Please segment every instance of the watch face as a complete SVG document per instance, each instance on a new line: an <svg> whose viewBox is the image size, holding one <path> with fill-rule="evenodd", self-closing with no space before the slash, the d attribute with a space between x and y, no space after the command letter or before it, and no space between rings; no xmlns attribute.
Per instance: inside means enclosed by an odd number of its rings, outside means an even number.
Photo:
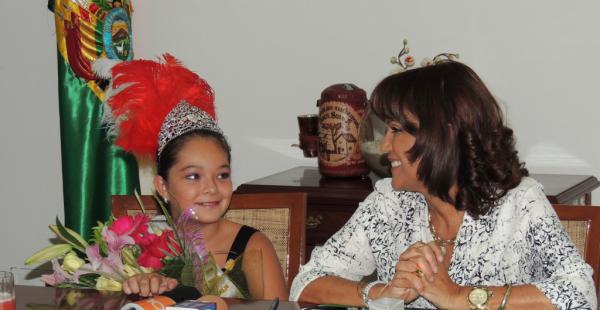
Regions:
<svg viewBox="0 0 600 310"><path fill-rule="evenodd" d="M479 288L475 288L470 291L470 292L468 296L469 301L474 305L482 305L486 303L488 299L488 294L486 290Z"/></svg>

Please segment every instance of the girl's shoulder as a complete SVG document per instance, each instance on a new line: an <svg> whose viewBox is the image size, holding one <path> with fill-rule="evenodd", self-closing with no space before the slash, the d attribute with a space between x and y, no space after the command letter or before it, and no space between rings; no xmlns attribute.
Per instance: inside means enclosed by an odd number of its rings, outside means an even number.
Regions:
<svg viewBox="0 0 600 310"><path fill-rule="evenodd" d="M245 244L247 248L262 248L271 244L270 241L266 235L255 228L225 219L224 220L224 229L226 230L232 241L232 245L237 242L241 242Z"/></svg>

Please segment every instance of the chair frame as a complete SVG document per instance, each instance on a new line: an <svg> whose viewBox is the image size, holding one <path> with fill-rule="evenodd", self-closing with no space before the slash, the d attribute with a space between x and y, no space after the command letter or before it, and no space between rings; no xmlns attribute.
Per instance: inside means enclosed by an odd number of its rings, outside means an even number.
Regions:
<svg viewBox="0 0 600 310"><path fill-rule="evenodd" d="M113 195L111 198L111 209L113 216L118 217L125 215L132 215L127 212L129 211L137 211L134 213L141 213L141 209L134 195ZM155 211L162 214L162 211L156 199L153 195L140 195L140 198L144 207L148 211Z"/></svg>
<svg viewBox="0 0 600 310"><path fill-rule="evenodd" d="M250 209L266 209L289 208L289 220L288 225L289 233L288 254L287 267L283 274L287 276L287 283L289 288L300 267L305 261L305 254L306 232L305 226L307 194L302 192L270 193L233 194L230 203L229 210ZM114 216L130 215L129 211L142 212L134 195L112 195L112 211ZM160 206L153 195L141 195L140 197L146 211L156 211L161 214Z"/></svg>
<svg viewBox="0 0 600 310"><path fill-rule="evenodd" d="M287 275L287 281L288 287L291 287L292 282L298 272L300 267L305 261L305 254L306 232L305 226L307 193L302 192L292 192L288 193L263 193L241 194L233 194L230 205L229 210L250 209L269 209L286 208L290 209L288 226L289 234L287 270L283 270L285 275Z"/></svg>
<svg viewBox="0 0 600 310"><path fill-rule="evenodd" d="M586 239L585 257L584 258L587 263L591 266L594 271L593 277L596 287L599 287L600 274L600 207L593 206L571 205L552 205L560 220L571 221L588 221L588 231Z"/></svg>

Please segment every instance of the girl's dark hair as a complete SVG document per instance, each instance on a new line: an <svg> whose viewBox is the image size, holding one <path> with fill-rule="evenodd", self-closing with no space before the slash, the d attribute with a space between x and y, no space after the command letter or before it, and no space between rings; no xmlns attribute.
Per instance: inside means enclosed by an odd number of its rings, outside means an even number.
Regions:
<svg viewBox="0 0 600 310"><path fill-rule="evenodd" d="M421 160L417 172L418 176L430 193L449 203L453 203L458 210L465 210L472 216L476 218L487 213L509 190L517 186L528 172L518 158L512 129L505 126L501 109L493 96L474 71L463 63L447 61L435 65L409 70L389 76L380 82L373 91L371 102L374 112L384 120L399 122L405 131L415 136L416 142L408 152L408 156L411 161ZM459 187L455 201L450 195L450 188L455 184ZM411 122L407 118L407 114L415 116L420 123Z"/></svg>
<svg viewBox="0 0 600 310"><path fill-rule="evenodd" d="M187 141L195 137L213 138L227 155L228 162L231 162L231 148L225 137L221 134L210 130L198 129L200 130L193 130L179 136L173 140L169 141L157 158L157 174L161 176L164 180L168 180L168 172L175 163L178 155L180 151Z"/></svg>

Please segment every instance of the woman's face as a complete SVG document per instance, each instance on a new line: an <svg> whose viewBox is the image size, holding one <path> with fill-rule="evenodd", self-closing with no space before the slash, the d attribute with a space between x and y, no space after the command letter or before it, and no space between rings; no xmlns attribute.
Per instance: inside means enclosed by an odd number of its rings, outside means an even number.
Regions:
<svg viewBox="0 0 600 310"><path fill-rule="evenodd" d="M392 121L388 124L388 128L385 136L381 143L381 151L387 154L391 166L392 186L395 190L402 190L415 191L424 193L425 187L421 181L417 178L417 170L421 159L417 159L414 163L410 161L408 151L415 145L416 138L403 129L400 123ZM418 120L407 117L409 120L418 124Z"/></svg>
<svg viewBox="0 0 600 310"><path fill-rule="evenodd" d="M168 182L158 175L155 179L156 188L162 196L170 201L172 211L176 219L185 210L192 209L195 215L195 219L201 223L212 223L218 221L227 210L232 196L232 186L230 165L226 153L213 138L205 137L193 137L185 143L177 155L175 163L168 172Z"/></svg>

